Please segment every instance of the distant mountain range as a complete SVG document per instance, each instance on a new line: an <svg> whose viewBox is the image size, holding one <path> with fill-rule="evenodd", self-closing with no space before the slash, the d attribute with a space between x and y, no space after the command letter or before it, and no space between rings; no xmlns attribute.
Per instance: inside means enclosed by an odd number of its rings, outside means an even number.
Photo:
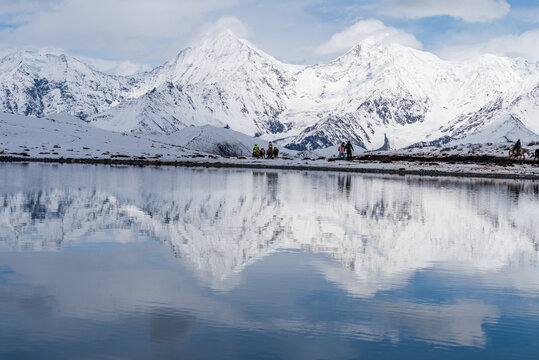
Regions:
<svg viewBox="0 0 539 360"><path fill-rule="evenodd" d="M183 49L175 59L149 72L127 77L110 75L100 72L72 57L38 52L19 51L0 59L0 111L40 117L65 111L103 129L125 132L170 134L189 126L211 125L230 128L248 135L278 141L290 149L307 150L327 147L349 139L356 144L371 150L383 147L400 148L421 142L441 142L476 133L493 123L499 128L514 133L521 128L525 133L539 134L539 63L490 55L484 55L468 62L446 62L432 54L395 44L383 44L367 39L342 56L329 63L306 66L284 64L227 31L213 37L205 38L196 46Z"/></svg>

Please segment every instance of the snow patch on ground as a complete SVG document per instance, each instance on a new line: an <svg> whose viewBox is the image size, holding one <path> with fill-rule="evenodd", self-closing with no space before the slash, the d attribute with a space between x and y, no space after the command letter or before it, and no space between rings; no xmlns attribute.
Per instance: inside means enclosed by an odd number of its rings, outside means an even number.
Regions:
<svg viewBox="0 0 539 360"><path fill-rule="evenodd" d="M84 159L128 157L144 157L150 159L173 159L183 156L191 155L195 152L182 147L158 143L147 138L129 135L100 129L90 125L71 115L61 114L43 118L36 118L0 113L0 149L1 155L12 155L24 157L43 158L80 158Z"/></svg>
<svg viewBox="0 0 539 360"><path fill-rule="evenodd" d="M242 133L226 128L220 128L209 125L204 126L194 126L183 129L172 134L160 137L151 137L154 139L169 144L173 144L185 147L190 149L204 152L226 157L243 156L251 156L254 146L257 145L261 148L268 149L268 141L258 138L251 137ZM293 152L286 149L280 148L281 154L285 155L289 155Z"/></svg>

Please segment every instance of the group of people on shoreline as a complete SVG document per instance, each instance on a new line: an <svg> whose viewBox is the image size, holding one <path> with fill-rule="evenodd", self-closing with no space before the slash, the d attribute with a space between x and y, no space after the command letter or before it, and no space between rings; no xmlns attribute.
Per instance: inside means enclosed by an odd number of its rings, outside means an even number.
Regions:
<svg viewBox="0 0 539 360"><path fill-rule="evenodd" d="M346 153L346 160L351 161L352 159L352 152L354 149L351 143L351 141L346 142L346 146L344 142L342 142L338 149L338 159L345 159L345 151Z"/></svg>
<svg viewBox="0 0 539 360"><path fill-rule="evenodd" d="M254 145L252 156L256 158L269 158L273 159L278 157L279 149L273 146L271 140L268 144L267 151L263 148L259 148L257 144ZM352 151L354 151L354 148L350 141L347 141L347 143L342 142L338 148L338 159L345 159L351 162L352 158ZM520 154L522 151L521 139L518 139L511 149L510 156L513 154ZM535 152L535 160L539 159L539 148Z"/></svg>
<svg viewBox="0 0 539 360"><path fill-rule="evenodd" d="M273 146L272 142L270 141L267 149L261 148L256 144L255 144L251 155L255 158L269 158L273 159L278 157L279 149ZM338 159L345 159L351 162L352 158L352 151L354 151L353 145L352 145L350 140L346 144L342 142L338 149L339 154ZM346 158L344 157L346 153Z"/></svg>
<svg viewBox="0 0 539 360"><path fill-rule="evenodd" d="M273 145L271 141L270 140L267 150L263 148L259 148L257 144L256 143L253 149L253 157L258 158L266 158L270 159L277 158L278 156L279 150L277 147L273 147Z"/></svg>
<svg viewBox="0 0 539 360"><path fill-rule="evenodd" d="M273 146L272 142L269 141L267 150L261 148L256 144L255 144L251 155L255 158L269 158L273 159L278 157L279 149ZM346 160L352 161L352 151L354 151L353 145L352 145L350 140L346 144L342 142L338 149L339 154L338 159L345 159L345 152L346 154Z"/></svg>

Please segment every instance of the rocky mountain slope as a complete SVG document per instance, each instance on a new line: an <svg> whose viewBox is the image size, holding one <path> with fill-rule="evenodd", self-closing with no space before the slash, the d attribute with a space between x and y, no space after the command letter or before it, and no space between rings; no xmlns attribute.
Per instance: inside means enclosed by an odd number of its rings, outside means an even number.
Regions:
<svg viewBox="0 0 539 360"><path fill-rule="evenodd" d="M41 117L47 115L61 113L70 113L83 119L117 105L129 97L129 90L133 85L134 79L108 75L95 70L74 58L64 55L55 55L39 52L19 51L0 59L0 110L4 112Z"/></svg>
<svg viewBox="0 0 539 360"><path fill-rule="evenodd" d="M149 72L129 77L112 76L97 71L73 58L40 53L19 52L0 59L0 111L38 116L67 111L103 129L126 132L170 134L189 126L210 125L224 127L268 140L278 140L290 149L307 150L327 147L348 139L367 149L377 149L388 143L393 148L401 148L416 143L458 138L474 133L495 122L516 118L528 131L539 132L539 63L488 55L466 62L446 62L429 53L394 44L387 45L368 39L332 62L310 66L285 65L227 31L181 51L175 59Z"/></svg>

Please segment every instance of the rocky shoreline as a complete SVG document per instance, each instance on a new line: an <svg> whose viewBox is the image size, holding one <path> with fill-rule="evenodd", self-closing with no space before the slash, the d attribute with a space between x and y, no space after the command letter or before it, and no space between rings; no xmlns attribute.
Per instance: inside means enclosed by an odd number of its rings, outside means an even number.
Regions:
<svg viewBox="0 0 539 360"><path fill-rule="evenodd" d="M391 154L387 155L375 154L365 154L354 157L353 161L349 162L323 158L314 159L306 158L300 159L256 160L244 158L222 158L214 156L195 155L179 160L166 160L124 157L106 158L29 157L8 155L0 157L0 162L6 162L27 163L32 162L70 164L93 164L135 166L164 166L187 167L231 168L267 169L288 170L348 172L352 173L427 176L509 179L516 179L539 180L539 163L531 160L517 160L501 157L484 155L478 156L467 156L455 155L443 157L435 157ZM469 165L474 166L483 166L480 168L461 168ZM516 171L507 171L513 167Z"/></svg>

